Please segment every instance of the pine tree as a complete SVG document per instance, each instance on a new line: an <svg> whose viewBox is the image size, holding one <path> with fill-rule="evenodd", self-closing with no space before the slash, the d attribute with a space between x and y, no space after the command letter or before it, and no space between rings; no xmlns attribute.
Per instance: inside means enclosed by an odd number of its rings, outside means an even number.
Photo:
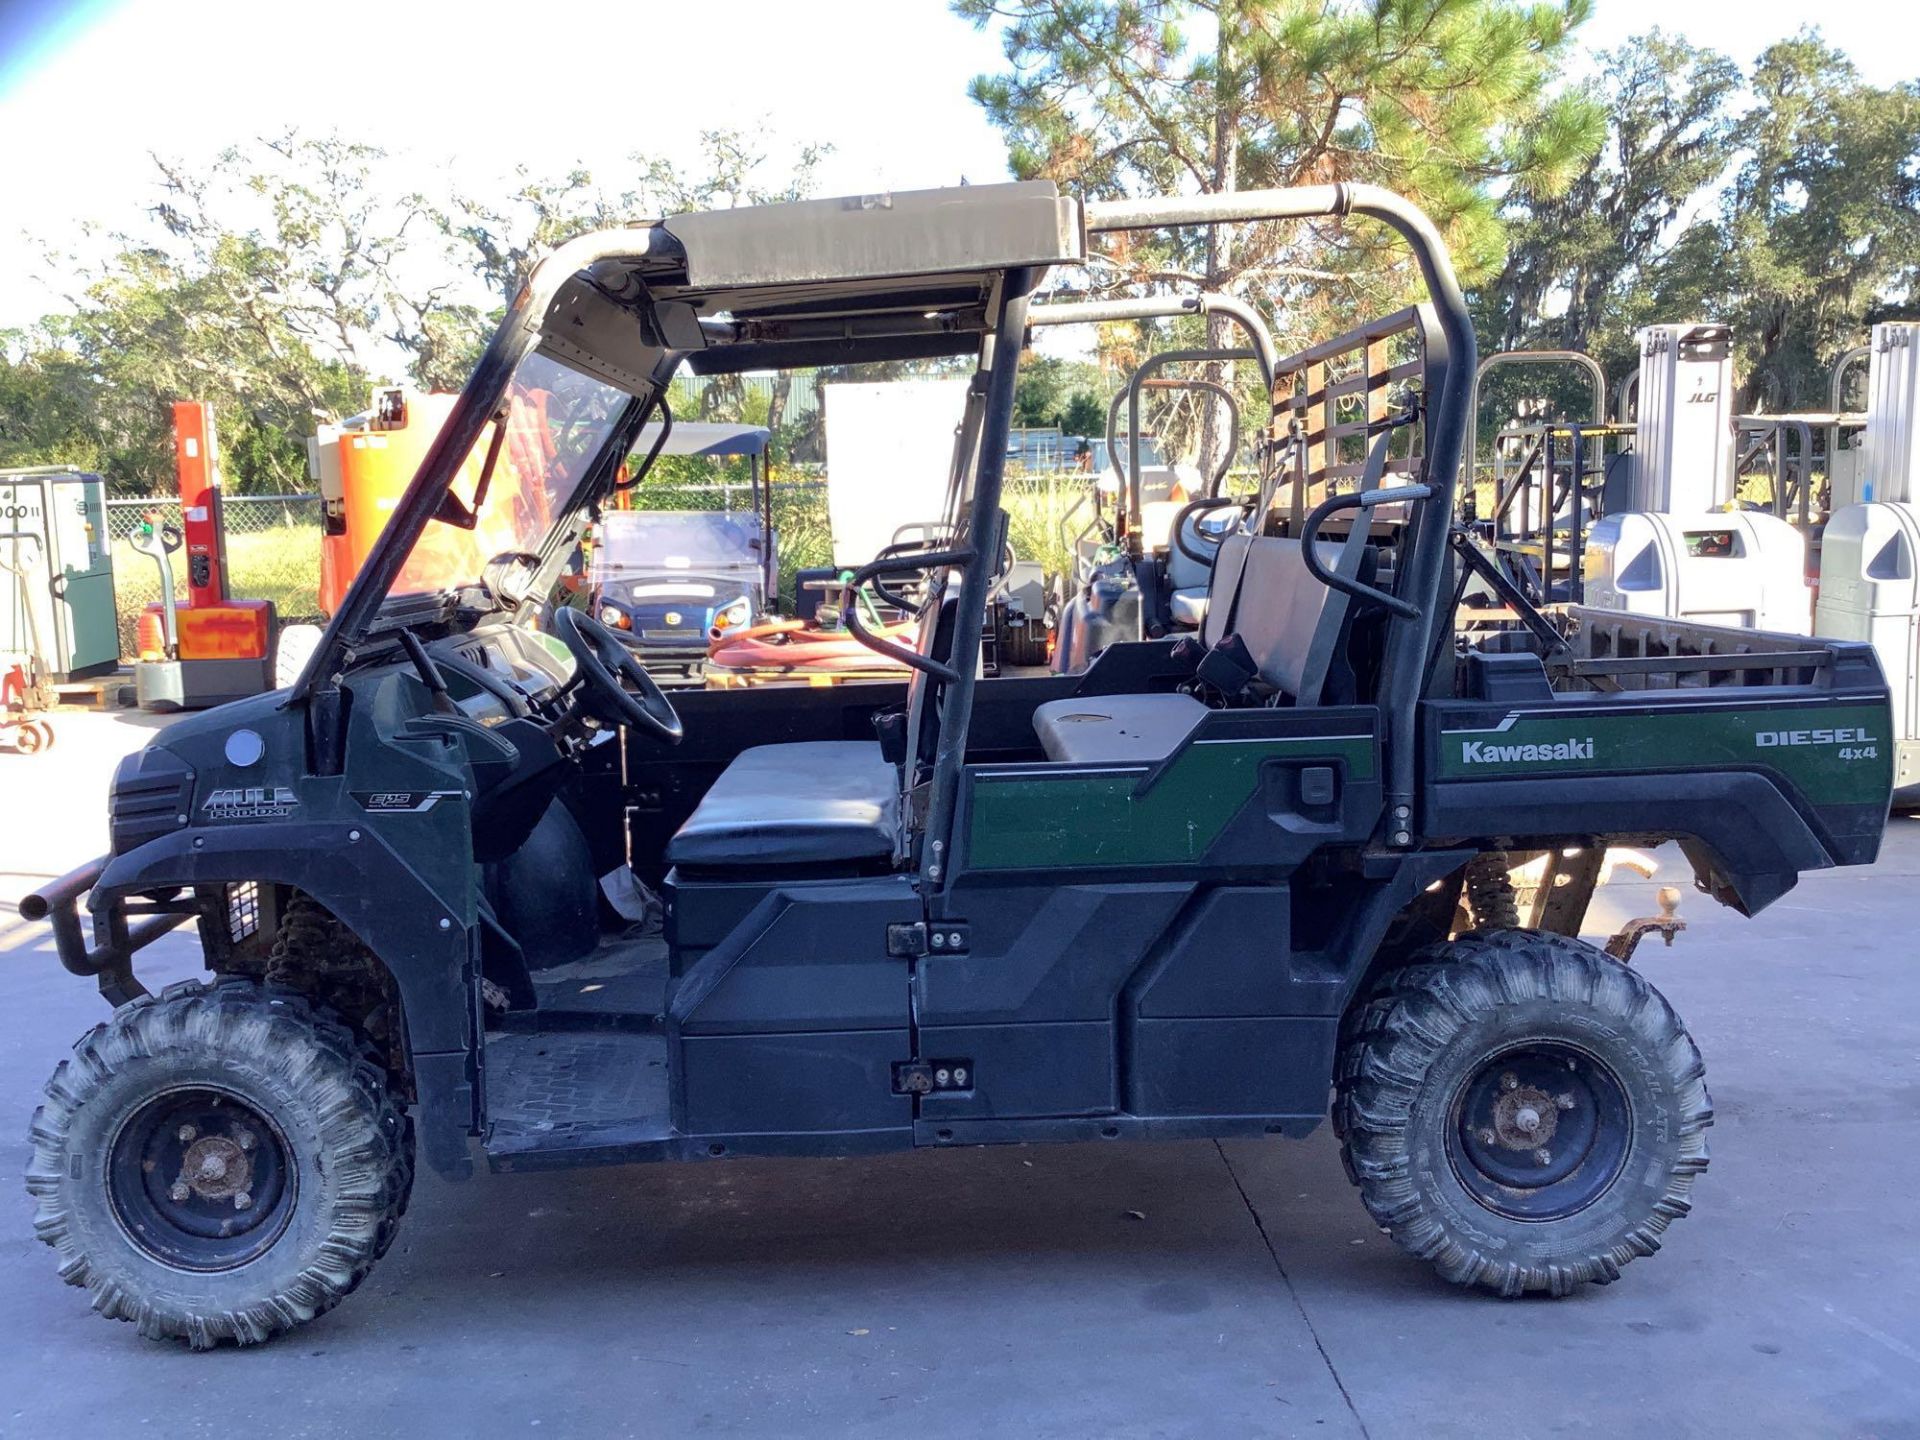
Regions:
<svg viewBox="0 0 1920 1440"><path fill-rule="evenodd" d="M1588 0L1523 5L1509 0L953 0L954 11L979 25L1002 24L1008 70L975 79L970 93L1007 137L1014 175L1049 178L1090 199L1157 193L1205 193L1347 181L1381 183L1414 199L1441 225L1468 285L1497 275L1506 254L1497 194L1505 186L1554 195L1582 172L1604 135L1601 108L1582 92L1548 93L1557 60L1588 11ZM1293 343L1328 334L1415 294L1418 279L1403 248L1376 225L1313 221L1116 239L1094 281L1114 287L1198 287L1259 299L1279 318L1280 333ZM1214 319L1208 343L1230 344L1227 322ZM1202 434L1203 465L1216 454L1211 424Z"/></svg>

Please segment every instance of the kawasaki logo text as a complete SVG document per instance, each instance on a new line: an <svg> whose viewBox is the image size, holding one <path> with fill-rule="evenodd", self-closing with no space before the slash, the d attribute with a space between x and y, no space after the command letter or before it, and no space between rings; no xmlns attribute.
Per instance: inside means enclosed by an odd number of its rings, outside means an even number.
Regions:
<svg viewBox="0 0 1920 1440"><path fill-rule="evenodd" d="M1571 739L1555 743L1498 744L1475 740L1462 742L1461 761L1471 764L1519 762L1524 763L1588 760L1594 759L1594 739Z"/></svg>

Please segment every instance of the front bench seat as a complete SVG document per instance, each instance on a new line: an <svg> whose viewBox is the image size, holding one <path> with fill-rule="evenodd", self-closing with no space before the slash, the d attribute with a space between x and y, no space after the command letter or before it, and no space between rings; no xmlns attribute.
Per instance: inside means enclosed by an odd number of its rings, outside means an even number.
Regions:
<svg viewBox="0 0 1920 1440"><path fill-rule="evenodd" d="M891 859L900 830L899 771L883 757L877 741L789 742L745 749L729 765L667 845L666 857L670 864L696 869L821 865Z"/></svg>

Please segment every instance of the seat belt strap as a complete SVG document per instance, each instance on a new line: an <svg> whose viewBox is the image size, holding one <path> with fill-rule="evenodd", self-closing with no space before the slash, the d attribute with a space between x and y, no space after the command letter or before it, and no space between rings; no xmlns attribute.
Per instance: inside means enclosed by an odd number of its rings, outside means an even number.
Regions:
<svg viewBox="0 0 1920 1440"><path fill-rule="evenodd" d="M1218 644L1232 634L1238 608L1245 571L1249 562L1253 545L1259 537L1248 535L1246 544L1241 548L1238 561L1233 569L1231 585L1227 593L1227 607L1220 626ZM1212 613L1210 602L1209 619Z"/></svg>
<svg viewBox="0 0 1920 1440"><path fill-rule="evenodd" d="M1321 614L1301 672L1300 693L1294 697L1296 706L1318 706L1346 620L1350 597L1345 591L1330 588L1331 592ZM1370 535L1370 516L1364 509L1355 512L1353 525L1340 548L1332 570L1344 579L1356 579ZM1392 429L1382 430L1369 451L1360 486L1361 494L1378 488L1384 473Z"/></svg>

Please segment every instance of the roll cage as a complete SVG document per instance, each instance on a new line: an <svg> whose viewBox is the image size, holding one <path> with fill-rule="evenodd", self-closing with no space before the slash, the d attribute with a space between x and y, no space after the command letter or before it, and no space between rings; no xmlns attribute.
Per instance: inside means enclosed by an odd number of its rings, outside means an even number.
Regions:
<svg viewBox="0 0 1920 1440"><path fill-rule="evenodd" d="M1392 193L1361 184L1082 205L1041 181L692 213L578 237L547 256L513 300L460 398L286 703L305 706L313 773L339 773L344 733L342 670L372 629L401 565L498 409L521 359L537 350L619 387L632 399L551 529L528 594L544 595L675 375L976 355L979 367L955 454L955 530L936 547L882 557L861 574L875 582L909 568L957 577L957 588L934 583L909 698L910 724L935 716L920 870L936 888L961 776L985 603L1000 551L1001 486L1018 357L1026 339L1030 299L1050 267L1083 264L1090 234L1355 214L1386 222L1410 244L1437 317L1425 347L1424 497L1408 506L1378 698L1387 727L1388 834L1399 833L1413 806L1416 746L1414 715L1442 624L1440 592L1476 352L1469 316L1441 237L1423 213ZM942 593L955 588L954 617L942 660L930 654Z"/></svg>

